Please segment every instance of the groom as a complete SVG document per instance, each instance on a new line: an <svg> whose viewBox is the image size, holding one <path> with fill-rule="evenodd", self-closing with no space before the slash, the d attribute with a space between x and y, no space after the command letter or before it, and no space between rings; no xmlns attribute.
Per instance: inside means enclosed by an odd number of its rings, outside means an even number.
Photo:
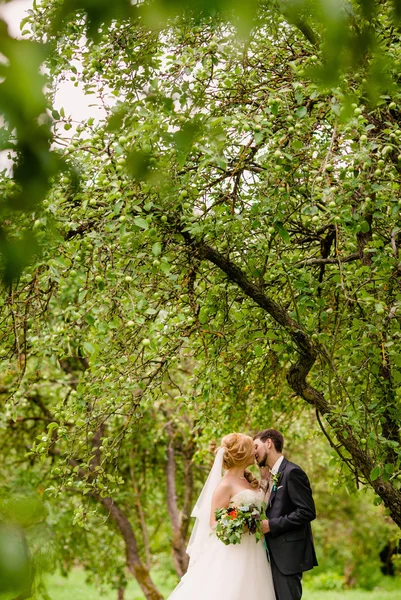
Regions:
<svg viewBox="0 0 401 600"><path fill-rule="evenodd" d="M263 473L265 467L269 467L270 473L266 495L267 508L266 510L267 520L262 521L262 530L265 535L269 559L271 564L274 587L277 600L300 600L302 596L302 588L301 581L303 572L312 569L317 563L310 522L315 519L316 515L314 502L308 477L300 467L284 458L282 451L284 443L284 439L281 433L273 429L267 429L258 433L254 438L256 460Z"/></svg>

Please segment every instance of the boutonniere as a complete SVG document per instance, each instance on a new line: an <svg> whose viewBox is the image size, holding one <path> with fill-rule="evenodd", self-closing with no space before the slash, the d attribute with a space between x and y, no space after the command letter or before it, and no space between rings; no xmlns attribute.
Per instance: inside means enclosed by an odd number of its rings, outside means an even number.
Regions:
<svg viewBox="0 0 401 600"><path fill-rule="evenodd" d="M281 473L275 473L271 475L271 479L273 483L272 491L276 492L278 484L281 478Z"/></svg>

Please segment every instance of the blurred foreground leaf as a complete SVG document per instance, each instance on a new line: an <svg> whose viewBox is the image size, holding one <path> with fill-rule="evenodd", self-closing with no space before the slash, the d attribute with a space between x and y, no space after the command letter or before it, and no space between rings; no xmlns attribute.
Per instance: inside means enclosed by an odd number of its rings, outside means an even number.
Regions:
<svg viewBox="0 0 401 600"><path fill-rule="evenodd" d="M32 581L32 572L30 563L28 547L22 530L16 526L0 523L0 594L10 593L11 592L17 595L21 598L29 598L30 592Z"/></svg>
<svg viewBox="0 0 401 600"><path fill-rule="evenodd" d="M2 126L3 148L11 150L13 158L13 175L14 187L1 199L0 210L0 218L10 218L16 212L34 211L40 204L49 189L50 179L60 168L61 162L57 154L49 150L52 137L50 126L51 121L46 112L47 102L44 92L46 80L40 70L47 56L47 49L45 45L30 41L13 39L9 36L5 22L0 20L0 52L6 58L0 69L1 80L0 87L0 113L4 120ZM22 270L37 249L34 235L30 233L18 238L10 239L0 231L0 242L4 265L2 272L3 280L8 283L20 275Z"/></svg>

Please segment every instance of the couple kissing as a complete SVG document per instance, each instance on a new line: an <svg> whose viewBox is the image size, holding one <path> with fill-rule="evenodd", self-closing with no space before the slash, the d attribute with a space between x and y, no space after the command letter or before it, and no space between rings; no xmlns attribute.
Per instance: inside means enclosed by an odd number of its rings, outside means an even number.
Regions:
<svg viewBox="0 0 401 600"><path fill-rule="evenodd" d="M316 516L311 487L307 475L299 466L287 460L283 454L284 439L281 433L273 429L267 429L256 434L253 438L245 434L231 433L223 438L212 468L192 513L196 520L187 549L190 559L188 570L168 600L244 600L250 597L254 600L300 600L302 596L301 574L317 565L310 523ZM257 479L246 469L256 461L260 469L261 479Z"/></svg>

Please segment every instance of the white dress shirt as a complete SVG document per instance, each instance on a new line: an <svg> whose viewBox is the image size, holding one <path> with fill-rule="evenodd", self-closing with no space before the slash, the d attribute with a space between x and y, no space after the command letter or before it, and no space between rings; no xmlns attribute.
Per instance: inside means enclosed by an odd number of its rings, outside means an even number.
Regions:
<svg viewBox="0 0 401 600"><path fill-rule="evenodd" d="M271 474L275 474L278 473L279 469L281 464L284 459L284 457L282 454L273 466L271 470Z"/></svg>

